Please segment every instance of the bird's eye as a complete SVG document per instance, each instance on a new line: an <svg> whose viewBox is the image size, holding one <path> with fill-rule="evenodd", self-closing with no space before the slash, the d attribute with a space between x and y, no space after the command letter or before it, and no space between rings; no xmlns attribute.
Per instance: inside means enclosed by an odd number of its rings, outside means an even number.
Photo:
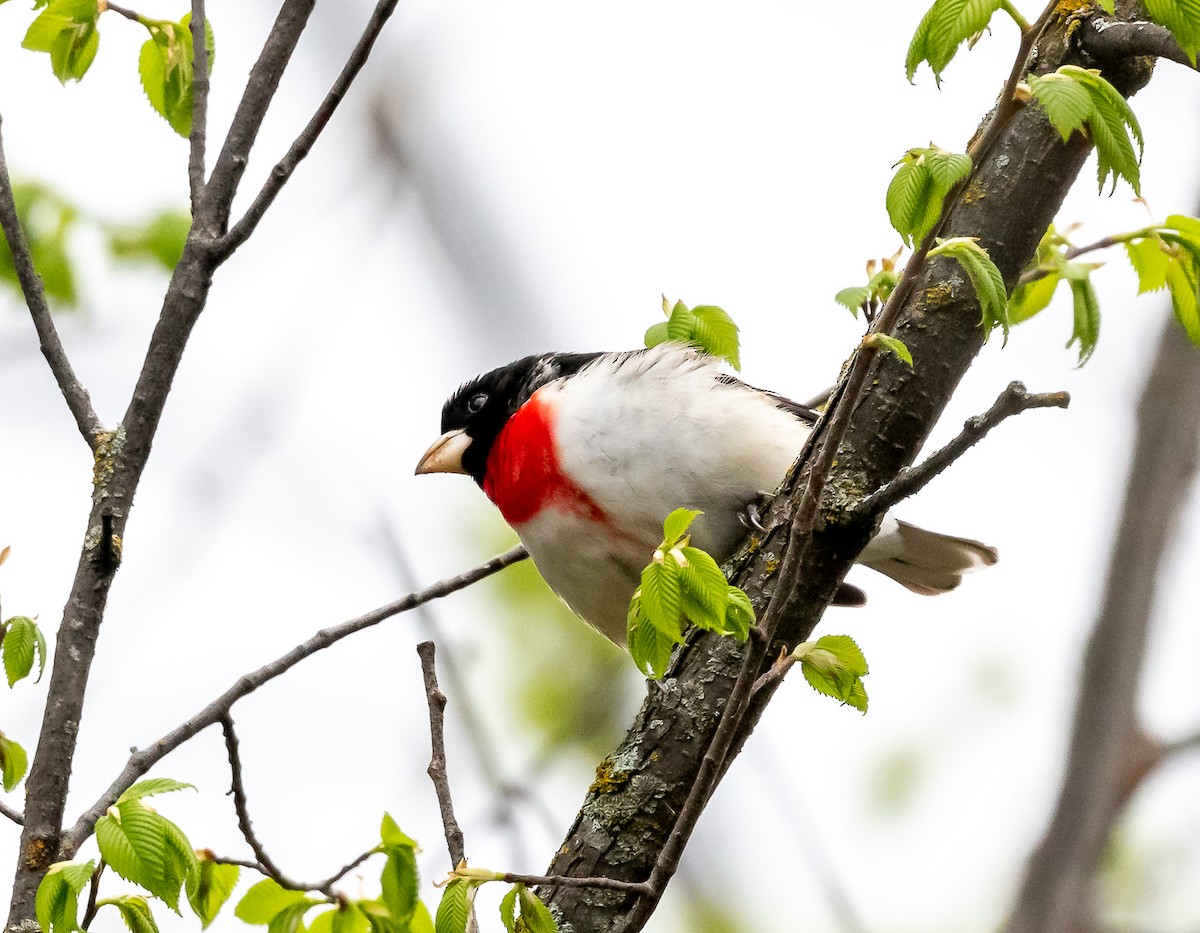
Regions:
<svg viewBox="0 0 1200 933"><path fill-rule="evenodd" d="M468 400L467 407L468 411L473 414L482 410L488 400L488 395L485 393L480 393L473 396Z"/></svg>

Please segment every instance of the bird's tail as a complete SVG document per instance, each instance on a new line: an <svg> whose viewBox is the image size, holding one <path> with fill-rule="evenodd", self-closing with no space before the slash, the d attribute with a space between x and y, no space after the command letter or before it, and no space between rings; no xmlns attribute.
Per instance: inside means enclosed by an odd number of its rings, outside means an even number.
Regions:
<svg viewBox="0 0 1200 933"><path fill-rule="evenodd" d="M960 584L964 573L995 564L999 557L996 549L977 541L940 534L891 518L885 518L880 530L860 556L859 562L886 575L912 591L924 595L935 595L952 590Z"/></svg>

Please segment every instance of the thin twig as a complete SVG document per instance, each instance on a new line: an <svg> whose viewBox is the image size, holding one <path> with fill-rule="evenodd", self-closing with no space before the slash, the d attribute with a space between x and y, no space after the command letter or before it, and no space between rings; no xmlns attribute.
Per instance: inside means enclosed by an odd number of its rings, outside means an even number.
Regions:
<svg viewBox="0 0 1200 933"><path fill-rule="evenodd" d="M126 789L166 755L209 726L221 721L235 703L307 658L350 635L430 601L459 591L527 557L524 547L518 546L476 567L358 617L322 630L279 658L240 678L228 689L185 722L150 745L132 754L121 773L108 789L76 822L70 831L63 836L60 846L60 858L69 858L90 835L96 822Z"/></svg>
<svg viewBox="0 0 1200 933"><path fill-rule="evenodd" d="M1100 18L1091 18L1080 32L1079 37L1080 46L1091 55L1100 60L1113 60L1147 55L1169 60L1194 70L1198 67L1195 60L1187 56L1169 30L1162 26L1151 22L1116 22Z"/></svg>
<svg viewBox="0 0 1200 933"><path fill-rule="evenodd" d="M1172 757L1200 749L1200 730L1179 739L1163 743L1160 750L1160 761L1165 761Z"/></svg>
<svg viewBox="0 0 1200 933"><path fill-rule="evenodd" d="M133 22L141 22L141 18L139 14L131 10L110 2L106 2L105 8L114 12Z"/></svg>
<svg viewBox="0 0 1200 933"><path fill-rule="evenodd" d="M1087 253L1104 249L1126 242L1132 237L1130 233L1107 236L1084 246L1070 247L1064 252L1063 258L1069 261ZM1024 271L1016 283L1018 287L1030 284L1043 278L1055 270L1052 266L1038 266Z"/></svg>
<svg viewBox="0 0 1200 933"><path fill-rule="evenodd" d="M396 7L398 0L379 0L356 46L316 112L284 156L275 166L247 211L221 239L218 246L218 253L222 258L238 248L252 233L269 207L301 161L307 156L365 63L384 26Z"/></svg>
<svg viewBox="0 0 1200 933"><path fill-rule="evenodd" d="M556 875L547 876L512 873L502 873L501 881L514 884L518 883L530 886L542 886L587 887L620 891L638 894L647 894L652 892L648 882L634 882L602 877L579 877Z"/></svg>
<svg viewBox="0 0 1200 933"><path fill-rule="evenodd" d="M462 830L456 819L448 779L444 741L444 713L447 699L438 687L435 664L435 644L431 641L424 641L416 647L420 657L429 712L431 741L431 758L427 772L435 788L452 868L460 864L465 859L465 843Z"/></svg>
<svg viewBox="0 0 1200 933"><path fill-rule="evenodd" d="M41 350L83 437L94 451L98 445L97 435L102 431L101 422L92 407L90 397L77 377L61 342L47 303L43 283L34 265L15 204L13 189L5 158L2 137L0 132L0 227L4 232L19 283L39 337Z"/></svg>
<svg viewBox="0 0 1200 933"><path fill-rule="evenodd" d="M2 802L0 802L0 816L3 816L18 825L24 825L24 816L18 811L11 808Z"/></svg>
<svg viewBox="0 0 1200 933"><path fill-rule="evenodd" d="M239 828L246 842L250 847L263 873L277 881L281 886L295 890L307 890L307 886L299 885L287 878L271 858L254 832L249 814L247 797L244 786L238 742L232 717L227 713L220 716L231 774L231 793L233 797Z"/></svg>
<svg viewBox="0 0 1200 933"><path fill-rule="evenodd" d="M84 915L80 924L81 929L87 930L90 926L96 915L98 908L98 901L99 881L106 867L105 859L101 858L90 879L88 899Z"/></svg>
<svg viewBox="0 0 1200 933"><path fill-rule="evenodd" d="M193 44L193 101L191 130L189 136L189 150L188 173L190 196L193 217L198 213L198 203L205 187L205 163L207 136L207 117L209 90L209 59L207 45L207 32L205 0L191 0L191 18L190 27Z"/></svg>
<svg viewBox="0 0 1200 933"><path fill-rule="evenodd" d="M1069 406L1070 396L1065 392L1029 394L1021 382L1011 382L988 411L967 420L961 433L917 466L903 470L886 486L878 490L862 502L860 508L863 513L871 515L882 514L904 499L917 493L968 450L977 444L995 427L1008 418L1031 409L1055 407L1065 409Z"/></svg>

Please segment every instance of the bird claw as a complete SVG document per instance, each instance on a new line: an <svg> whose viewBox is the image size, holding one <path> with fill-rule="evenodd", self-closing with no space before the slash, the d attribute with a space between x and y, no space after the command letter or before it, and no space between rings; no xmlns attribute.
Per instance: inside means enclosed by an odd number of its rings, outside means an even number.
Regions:
<svg viewBox="0 0 1200 933"><path fill-rule="evenodd" d="M744 526L765 535L768 531L761 522L760 506L770 497L764 494L748 503L738 514L738 520Z"/></svg>

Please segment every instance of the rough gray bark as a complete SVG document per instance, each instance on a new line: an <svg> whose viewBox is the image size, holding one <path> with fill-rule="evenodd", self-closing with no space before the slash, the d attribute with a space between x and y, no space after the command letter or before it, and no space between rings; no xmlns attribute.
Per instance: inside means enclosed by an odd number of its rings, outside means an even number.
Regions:
<svg viewBox="0 0 1200 933"><path fill-rule="evenodd" d="M821 522L808 538L790 544L800 549L800 582L788 601L779 637L789 645L806 638L818 622L837 587L874 528L874 520L857 508L865 497L890 481L916 454L981 345L980 310L966 276L954 262L938 257L924 266L894 332L908 346L916 364L910 369L889 356L879 360L855 411L820 504ZM552 875L605 876L640 882L648 878L700 768L747 649L730 641L707 636L694 639L681 651L667 677L652 689L623 743L601 766L579 814L547 872ZM1016 112L970 183L947 208L945 235L979 237L1011 289L1089 153L1089 143L1077 134L1065 145L1035 106ZM540 890L567 933L640 930L662 891L644 894L560 886ZM747 591L760 615L775 587L792 513L803 490L812 457L807 457L766 518L768 534L734 560L732 581ZM1066 21L1055 18L1035 48L1028 69L1041 74L1066 63L1096 65L1070 43ZM1130 95L1149 79L1149 62L1105 71L1122 92ZM768 697L760 694L753 699L734 748L749 734ZM1132 3L1118 3L1119 18L1131 18L1138 12Z"/></svg>
<svg viewBox="0 0 1200 933"><path fill-rule="evenodd" d="M1195 479L1200 440L1200 351L1188 341L1174 320L1167 319L1138 407L1135 444L1118 528L1107 573L1103 602L1085 652L1067 761L1056 808L1038 848L1032 853L1007 931L1011 933L1078 933L1095 928L1093 879L1108 842L1113 824L1131 793L1161 758L1161 749L1140 730L1136 706L1143 659L1164 559L1177 535L1180 509Z"/></svg>

